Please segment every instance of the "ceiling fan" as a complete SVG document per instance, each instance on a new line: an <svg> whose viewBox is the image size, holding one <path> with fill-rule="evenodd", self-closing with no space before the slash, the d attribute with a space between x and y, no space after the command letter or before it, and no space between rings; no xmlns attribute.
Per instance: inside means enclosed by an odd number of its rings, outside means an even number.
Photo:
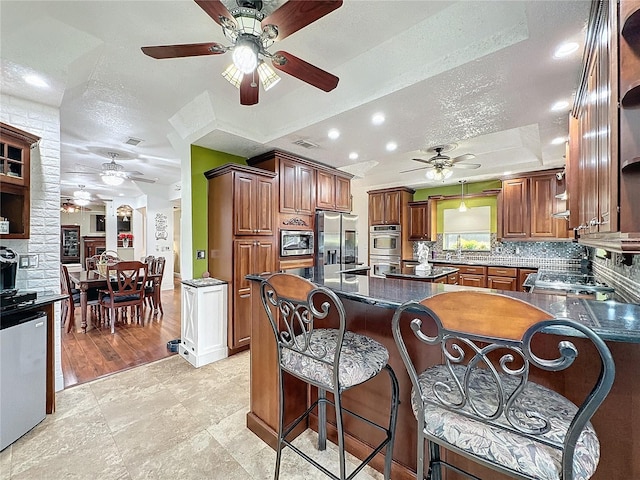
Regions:
<svg viewBox="0 0 640 480"><path fill-rule="evenodd" d="M233 43L230 47L214 42L190 44L142 47L142 52L153 58L159 59L222 54L231 50L233 63L222 73L223 77L240 90L240 103L245 106L258 104L259 88L256 75L266 91L281 79L263 59L270 59L273 67L297 78L326 92L333 90L338 84L339 78L285 51L269 52L268 49L275 41L283 39L340 7L344 0L289 0L268 16L262 12L263 1L259 0L236 0L238 6L230 10L219 0L195 0L198 5L217 23L221 26L225 37Z"/></svg>
<svg viewBox="0 0 640 480"><path fill-rule="evenodd" d="M138 182L151 183L155 183L155 179L147 179L142 177L144 174L138 171L126 171L121 164L116 163L115 159L120 155L116 152L107 152L107 155L111 158L110 162L103 163L100 170L92 167L82 166L89 170L73 171L64 172L69 174L90 175L99 175L104 183L111 186L117 186L122 184L125 179L127 179Z"/></svg>
<svg viewBox="0 0 640 480"><path fill-rule="evenodd" d="M439 145L428 148L425 153L435 153L435 155L428 159L413 158L412 160L426 164L425 166L401 172L405 173L423 169L429 168L425 176L431 180L444 180L450 177L453 173L452 168L469 169L476 169L480 167L480 164L458 163L475 158L474 154L465 154L452 158L444 154L456 148L457 144L450 144L446 145Z"/></svg>
<svg viewBox="0 0 640 480"><path fill-rule="evenodd" d="M60 211L64 213L72 213L84 211L91 211L91 208L85 205L81 205L71 198L67 198L63 201L61 198Z"/></svg>

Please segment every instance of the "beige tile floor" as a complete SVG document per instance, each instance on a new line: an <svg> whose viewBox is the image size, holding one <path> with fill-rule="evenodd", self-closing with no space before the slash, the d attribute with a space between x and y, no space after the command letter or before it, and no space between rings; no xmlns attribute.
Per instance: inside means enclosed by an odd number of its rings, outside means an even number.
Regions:
<svg viewBox="0 0 640 480"><path fill-rule="evenodd" d="M197 480L212 479L239 480L252 479L267 480L273 478L275 452L245 427L245 416L249 408L249 356L248 352L196 369L177 355L101 379L67 389L57 394L57 410L23 437L0 453L0 480L33 480L84 479L90 480L162 479ZM284 450L280 479L323 479L327 477L289 450ZM308 431L296 440L298 446L332 470L337 471L337 449L331 443L325 452L319 452L314 448L315 432ZM383 476L367 467L356 478L360 480L380 480ZM354 470L355 459L351 457L349 470Z"/></svg>

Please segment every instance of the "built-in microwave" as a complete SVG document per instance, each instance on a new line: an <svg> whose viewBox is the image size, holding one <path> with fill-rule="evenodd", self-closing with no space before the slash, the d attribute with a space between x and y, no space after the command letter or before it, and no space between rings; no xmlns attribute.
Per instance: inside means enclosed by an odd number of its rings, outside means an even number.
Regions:
<svg viewBox="0 0 640 480"><path fill-rule="evenodd" d="M280 230L280 257L291 256L313 255L314 251L314 235L313 231L301 230Z"/></svg>

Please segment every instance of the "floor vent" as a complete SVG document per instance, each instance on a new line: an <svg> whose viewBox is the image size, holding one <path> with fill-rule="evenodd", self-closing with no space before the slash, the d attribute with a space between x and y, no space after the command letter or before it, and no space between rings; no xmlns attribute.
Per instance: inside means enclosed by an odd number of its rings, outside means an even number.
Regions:
<svg viewBox="0 0 640 480"><path fill-rule="evenodd" d="M306 149L319 148L319 145L313 143L303 139L301 139L294 142L293 143L293 144L306 148Z"/></svg>

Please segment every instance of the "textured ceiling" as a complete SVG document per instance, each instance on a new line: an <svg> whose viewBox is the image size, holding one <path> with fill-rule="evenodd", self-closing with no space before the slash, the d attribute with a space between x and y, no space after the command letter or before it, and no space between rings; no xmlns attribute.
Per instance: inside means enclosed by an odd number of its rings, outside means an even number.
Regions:
<svg viewBox="0 0 640 480"><path fill-rule="evenodd" d="M558 100L572 100L579 79L582 50L561 61L551 57L558 44L569 39L583 43L590 1L545 1L465 2L346 0L342 7L271 47L270 51L285 50L340 77L340 84L328 94L282 73L282 81L268 92L261 91L258 106L240 106L238 91L219 75L230 62L230 54L204 57L155 60L140 53L141 46L213 41L228 44L219 27L194 1L0 1L0 6L1 92L61 108L61 155L64 193L75 191L77 183L104 197L111 194L96 175L69 174L64 172L97 169L107 160L105 151L118 151L123 165L161 183L173 184L179 176L179 160L167 137L176 135L190 143L247 157L278 148L351 171L364 177L355 181L360 186L427 185L423 172L398 173L421 166L410 158L430 158L421 150L436 144L458 143L451 156L473 152L482 167L476 170L458 170L447 182L496 178L506 170L522 171L563 165L564 145L551 145L551 139L568 134L568 111L550 112L551 105ZM27 85L21 78L24 73L39 73L50 86L44 90ZM369 118L379 110L387 116L385 124L373 127ZM336 141L326 138L329 128L338 128L342 134ZM302 139L318 145L308 150L292 143ZM132 195L141 190L131 181L122 190ZM265 1L265 10L272 11L284 1ZM123 143L131 137L144 140L134 148ZM399 144L395 153L384 150L388 140ZM359 154L357 161L347 159L352 150Z"/></svg>

